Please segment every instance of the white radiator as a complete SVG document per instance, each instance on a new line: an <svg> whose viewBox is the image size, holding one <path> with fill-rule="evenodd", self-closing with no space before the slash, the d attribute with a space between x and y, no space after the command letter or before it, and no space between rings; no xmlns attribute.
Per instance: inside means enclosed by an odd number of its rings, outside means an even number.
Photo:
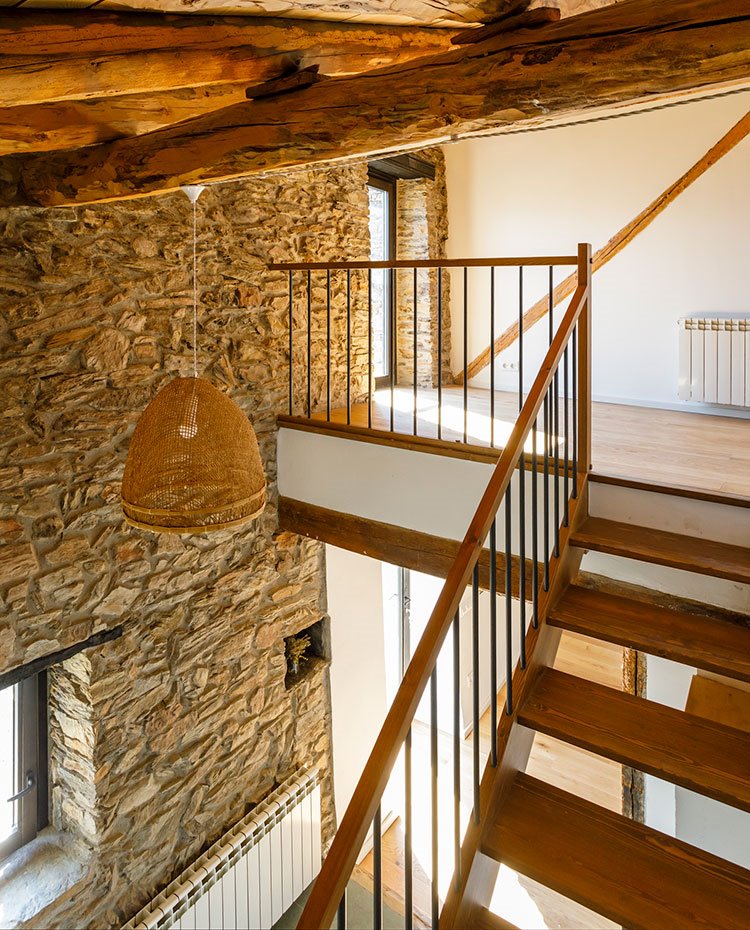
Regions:
<svg viewBox="0 0 750 930"><path fill-rule="evenodd" d="M750 318L692 318L679 320L679 378L678 395L680 399L733 406L750 407Z"/></svg>
<svg viewBox="0 0 750 930"><path fill-rule="evenodd" d="M212 846L125 925L121 930L151 930L173 928L180 930L269 930L319 873L321 861L320 792L318 771L302 769L276 790Z"/></svg>

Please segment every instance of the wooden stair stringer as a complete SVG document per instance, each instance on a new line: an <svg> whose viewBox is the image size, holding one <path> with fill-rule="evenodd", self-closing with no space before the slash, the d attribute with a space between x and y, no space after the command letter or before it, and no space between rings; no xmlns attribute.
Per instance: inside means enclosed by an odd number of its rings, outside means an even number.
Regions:
<svg viewBox="0 0 750 930"><path fill-rule="evenodd" d="M527 636L527 665L524 670L518 664L511 679L515 712L511 715L499 711L497 743L497 766L493 768L488 761L481 782L479 823L471 816L461 849L460 863L461 883L451 882L440 916L440 930L462 930L467 927L480 926L486 917L499 868L498 862L482 853L484 835L503 802L504 795L511 790L517 773L525 770L534 741L534 732L516 722L518 709L539 675L555 662L562 631L546 624L546 616L551 606L576 576L583 553L568 543L575 528L586 519L588 511L587 475L581 474L579 478L579 495L570 505L569 526L560 529L560 557L551 562L549 590L540 597L538 614L540 623L537 629L530 627Z"/></svg>

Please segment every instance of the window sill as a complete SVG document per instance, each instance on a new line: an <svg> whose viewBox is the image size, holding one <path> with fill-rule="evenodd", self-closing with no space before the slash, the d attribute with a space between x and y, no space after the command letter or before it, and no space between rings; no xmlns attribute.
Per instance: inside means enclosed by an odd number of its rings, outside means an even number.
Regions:
<svg viewBox="0 0 750 930"><path fill-rule="evenodd" d="M0 926L9 930L29 920L68 891L86 875L89 861L89 851L64 834L48 829L0 863Z"/></svg>

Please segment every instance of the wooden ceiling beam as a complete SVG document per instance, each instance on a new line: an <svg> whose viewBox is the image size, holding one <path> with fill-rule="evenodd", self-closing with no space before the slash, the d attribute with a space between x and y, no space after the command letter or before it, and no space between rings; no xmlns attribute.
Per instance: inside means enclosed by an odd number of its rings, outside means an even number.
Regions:
<svg viewBox="0 0 750 930"><path fill-rule="evenodd" d="M282 76L291 66L306 68L317 65L323 74L334 76L353 75L432 54L450 48L451 33L446 30L353 25L282 20L227 17L96 14L83 11L42 14L19 11L0 13L0 107L7 107L165 91L174 89L243 82L258 84Z"/></svg>
<svg viewBox="0 0 750 930"><path fill-rule="evenodd" d="M625 0L618 4L532 30L503 35L441 55L354 78L331 80L284 96L238 104L168 129L71 153L7 156L0 160L0 204L66 205L141 196L186 184L245 176L261 171L417 147L478 130L543 121L650 98L746 81L750 72L750 11L746 0L676 0L655 6L651 0Z"/></svg>

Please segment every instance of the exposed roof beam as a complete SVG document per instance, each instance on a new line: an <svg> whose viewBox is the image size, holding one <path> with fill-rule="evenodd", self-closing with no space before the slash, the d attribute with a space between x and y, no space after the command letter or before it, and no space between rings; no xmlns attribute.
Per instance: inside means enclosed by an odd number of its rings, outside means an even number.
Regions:
<svg viewBox="0 0 750 930"><path fill-rule="evenodd" d="M750 71L750 11L746 0L676 0L655 6L651 0L626 0L619 4L533 30L523 30L431 58L350 79L331 80L282 97L246 102L159 132L67 153L15 156L0 158L0 204L65 205L140 196L192 183L244 176L260 171L415 147L483 128L547 119L662 95L746 80Z"/></svg>
<svg viewBox="0 0 750 930"><path fill-rule="evenodd" d="M285 20L193 16L119 15L81 12L40 14L11 11L0 14L0 107L6 107L164 91L181 88L242 82L259 83L280 76L292 63L302 68L318 65L322 73L333 76L353 75L449 49L451 34L443 30L339 24Z"/></svg>

